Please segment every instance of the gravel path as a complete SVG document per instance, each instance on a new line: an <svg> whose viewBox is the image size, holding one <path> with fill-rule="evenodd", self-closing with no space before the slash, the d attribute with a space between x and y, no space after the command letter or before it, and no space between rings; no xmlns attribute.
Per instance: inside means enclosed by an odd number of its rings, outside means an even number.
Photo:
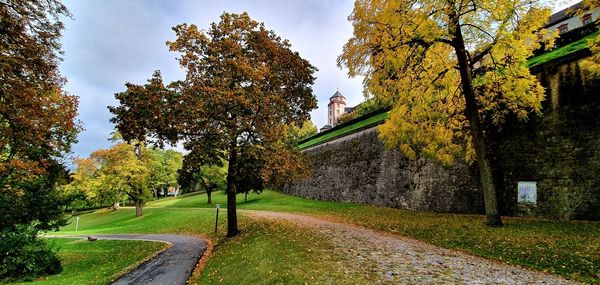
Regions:
<svg viewBox="0 0 600 285"><path fill-rule="evenodd" d="M197 237L165 234L117 234L113 235L92 235L99 239L120 240L140 240L164 242L171 244L172 246L153 258L143 263L128 273L117 279L113 284L157 284L186 284L189 278L207 247L207 242ZM87 236L70 236L73 237L80 237L87 238Z"/></svg>
<svg viewBox="0 0 600 285"><path fill-rule="evenodd" d="M580 284L573 281L567 280L560 277L526 269L474 256L458 251L441 248L427 243L394 235L384 234L358 226L324 220L315 217L296 214L261 211L243 211L250 217L262 219L273 219L287 221L315 231L328 237L334 245L337 251L345 255L348 259L347 265L360 272L375 272L379 278L372 283L411 284Z"/></svg>

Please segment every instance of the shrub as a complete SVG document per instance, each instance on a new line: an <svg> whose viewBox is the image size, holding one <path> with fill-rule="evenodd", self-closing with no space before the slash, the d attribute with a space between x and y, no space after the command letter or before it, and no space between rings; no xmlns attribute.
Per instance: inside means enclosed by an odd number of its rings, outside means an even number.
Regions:
<svg viewBox="0 0 600 285"><path fill-rule="evenodd" d="M356 106L352 112L346 113L339 117L337 123L340 124L350 121L363 116L369 114L389 108L389 104L383 103L373 98L367 100Z"/></svg>
<svg viewBox="0 0 600 285"><path fill-rule="evenodd" d="M27 226L19 226L13 230L3 229L0 233L0 281L28 280L32 280L36 277L43 275L55 274L63 271L60 262L57 256L48 245L45 240L36 237L36 231Z"/></svg>

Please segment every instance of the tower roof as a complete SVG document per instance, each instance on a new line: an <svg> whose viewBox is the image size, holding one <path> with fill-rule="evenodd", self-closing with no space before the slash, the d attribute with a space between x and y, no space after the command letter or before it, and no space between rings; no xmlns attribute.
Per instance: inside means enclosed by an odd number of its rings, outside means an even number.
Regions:
<svg viewBox="0 0 600 285"><path fill-rule="evenodd" d="M338 97L343 99L345 100L346 98L338 91L336 91L333 95L333 96L329 98L330 100L335 98L339 98Z"/></svg>

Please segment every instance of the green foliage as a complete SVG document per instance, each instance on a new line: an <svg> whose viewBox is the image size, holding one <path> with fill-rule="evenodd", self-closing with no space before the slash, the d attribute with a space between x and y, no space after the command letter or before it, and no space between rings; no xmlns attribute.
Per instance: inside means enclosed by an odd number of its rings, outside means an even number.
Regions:
<svg viewBox="0 0 600 285"><path fill-rule="evenodd" d="M178 186L178 171L182 168L183 158L183 154L173 150L151 149L147 149L148 161L148 165L150 173L149 182L149 187L155 191L159 189L165 189L165 188Z"/></svg>
<svg viewBox="0 0 600 285"><path fill-rule="evenodd" d="M388 112L385 112L368 117L363 120L347 125L337 127L325 133L314 136L311 140L305 141L298 145L299 150L303 150L308 148L322 143L336 138L341 137L366 128L378 125L385 121L388 117Z"/></svg>
<svg viewBox="0 0 600 285"><path fill-rule="evenodd" d="M6 281L17 280L25 278L29 280L42 275L54 274L58 273L62 270L61 263L57 256L47 245L44 241L36 237L36 231L31 227L23 225L19 225L15 229L9 230L6 229L0 230L0 254L2 257L0 260L0 281L4 280Z"/></svg>
<svg viewBox="0 0 600 285"><path fill-rule="evenodd" d="M56 187L69 182L63 162L80 129L79 123L75 118L77 114L78 98L64 91L65 78L61 75L58 67L61 60L60 39L63 26L62 20L70 15L66 7L58 0L5 0L0 3L0 189L0 234L10 240L0 239L0 277L17 277L23 274L38 274L55 272L61 266L35 239L37 232L56 229L63 223L62 207L65 201L57 194ZM15 241L13 236L24 236L26 231L32 236L21 243ZM15 247L9 250L4 247L7 242Z"/></svg>
<svg viewBox="0 0 600 285"><path fill-rule="evenodd" d="M0 223L0 230L8 230L15 229L19 226L30 225L37 231L47 231L57 229L65 223L62 207L65 203L64 199L56 189L56 185L64 184L68 179L68 173L64 166L54 161L47 161L47 171L43 174L29 181L6 187L0 188ZM18 186L18 188L12 188L11 186Z"/></svg>
<svg viewBox="0 0 600 285"><path fill-rule="evenodd" d="M173 150L148 149L142 143L135 146L122 142L118 142L109 148L94 151L89 158L79 158L75 160L77 168L72 177L73 181L63 188L64 195L69 199L71 206L82 204L99 206L118 203L127 197L137 204L142 204L151 198L152 192L167 187L177 185L178 172L182 165L182 155Z"/></svg>
<svg viewBox="0 0 600 285"><path fill-rule="evenodd" d="M207 165L201 166L199 171L195 174L195 178L200 182L205 191L211 190L209 191L218 190L225 190L226 186L227 165L225 162L223 166L213 165Z"/></svg>
<svg viewBox="0 0 600 285"><path fill-rule="evenodd" d="M358 118L366 115L381 111L385 109L389 109L390 106L384 103L380 102L375 98L371 98L363 102L357 106L355 108L352 112L344 114L338 118L337 124L342 124Z"/></svg>
<svg viewBox="0 0 600 285"><path fill-rule="evenodd" d="M288 129L288 136L292 137L293 140L297 142L307 138L318 133L317 126L309 120L307 120L299 127L295 124L291 124Z"/></svg>

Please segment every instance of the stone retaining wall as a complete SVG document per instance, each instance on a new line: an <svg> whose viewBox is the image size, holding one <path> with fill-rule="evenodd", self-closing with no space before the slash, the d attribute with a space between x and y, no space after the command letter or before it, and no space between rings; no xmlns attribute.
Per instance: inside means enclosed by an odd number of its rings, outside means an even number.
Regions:
<svg viewBox="0 0 600 285"><path fill-rule="evenodd" d="M490 139L493 143L492 154L494 174L499 194L500 211L505 215L531 215L563 219L600 219L600 80L591 78L581 70L579 60L543 68L538 75L547 92L542 116L532 116L527 123L510 121ZM435 161L420 159L411 162L396 150L386 150L377 137L376 127L305 150L313 166L313 177L286 186L284 191L293 195L325 200L365 203L413 210L464 213L483 213L482 196L478 181L476 167L459 163L449 168L445 168ZM517 203L517 181L536 181L538 198L536 206L524 206Z"/></svg>
<svg viewBox="0 0 600 285"><path fill-rule="evenodd" d="M383 143L378 140L376 127L352 135L352 139L341 138L305 151L314 167L312 177L286 187L285 192L294 195L316 199L349 202L366 203L384 206L425 211L472 213L481 211L483 204L480 191L474 178L475 172L464 164L457 164L450 168L445 168L435 161L427 160L409 160L398 151L384 149Z"/></svg>

